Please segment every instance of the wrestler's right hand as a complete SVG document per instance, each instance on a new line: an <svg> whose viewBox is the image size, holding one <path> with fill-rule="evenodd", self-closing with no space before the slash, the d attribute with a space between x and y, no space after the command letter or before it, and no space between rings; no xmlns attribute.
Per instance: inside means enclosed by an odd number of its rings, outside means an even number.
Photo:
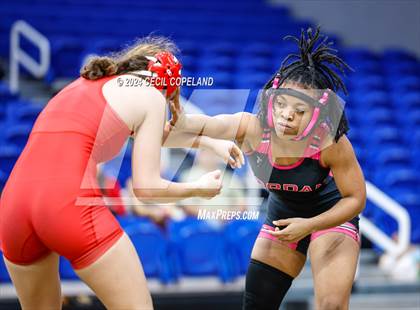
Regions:
<svg viewBox="0 0 420 310"><path fill-rule="evenodd" d="M169 105L172 116L170 120L169 121L170 126L175 127L173 128L181 129L185 127L186 120L186 116L183 108L181 104L180 103L180 97L179 88L178 88L175 95L174 99L169 102Z"/></svg>
<svg viewBox="0 0 420 310"><path fill-rule="evenodd" d="M221 172L220 170L216 170L211 172L210 172L202 176L195 182L196 184L196 196L208 199L210 199L219 194L222 188L222 181Z"/></svg>

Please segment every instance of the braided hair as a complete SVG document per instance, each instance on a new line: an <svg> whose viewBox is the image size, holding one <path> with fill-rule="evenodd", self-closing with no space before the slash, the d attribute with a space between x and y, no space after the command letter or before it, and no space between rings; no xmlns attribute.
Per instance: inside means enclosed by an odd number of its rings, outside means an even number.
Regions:
<svg viewBox="0 0 420 310"><path fill-rule="evenodd" d="M324 90L328 88L335 92L341 90L347 95L347 90L341 78L330 66L334 66L340 73L345 74L345 69L354 70L335 54L337 50L330 47L334 42L328 41L328 37L321 34L319 25L314 32L311 28L301 30L300 38L289 35L283 38L286 40L292 40L297 43L299 50L299 54L296 53L290 54L282 61L280 68L264 86L259 101L259 108L258 117L263 128L267 128L267 120L268 90L272 88L274 79L279 76L279 86L286 82L292 82L301 85L303 88ZM328 113L332 132L336 132L334 139L337 142L339 138L349 130L348 122L343 109L337 95L332 95L333 99L328 106Z"/></svg>

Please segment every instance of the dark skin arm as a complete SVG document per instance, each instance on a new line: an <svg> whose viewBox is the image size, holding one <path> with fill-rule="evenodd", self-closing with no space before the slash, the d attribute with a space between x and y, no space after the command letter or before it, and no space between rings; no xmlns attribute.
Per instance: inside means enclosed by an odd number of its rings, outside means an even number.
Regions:
<svg viewBox="0 0 420 310"><path fill-rule="evenodd" d="M364 210L366 199L366 191L365 180L362 171L354 153L351 143L346 136L342 136L337 143L334 143L323 151L321 157L321 162L332 170L337 187L341 194L342 198L330 209L312 218L292 218L273 221L273 224L277 226L287 226L281 230L277 227L275 231L264 230L268 233L277 237L281 240L289 242L296 242L313 232L330 228L335 227L348 221L355 217Z"/></svg>
<svg viewBox="0 0 420 310"><path fill-rule="evenodd" d="M261 137L262 131L259 121L255 115L247 112L241 112L233 114L222 114L214 116L209 116L202 114L185 114L179 101L179 95L178 93L170 103L170 108L172 115L172 119L166 124L175 132L182 132L219 139L225 139L237 142L238 144L244 152L249 152L253 150L254 146L258 144Z"/></svg>

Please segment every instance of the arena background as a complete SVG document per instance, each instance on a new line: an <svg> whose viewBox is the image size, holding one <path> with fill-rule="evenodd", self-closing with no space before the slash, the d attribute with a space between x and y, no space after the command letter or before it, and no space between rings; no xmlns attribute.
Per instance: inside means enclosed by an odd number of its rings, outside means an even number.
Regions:
<svg viewBox="0 0 420 310"><path fill-rule="evenodd" d="M228 113L244 110L253 111L257 92L291 50L290 44L282 40L284 35L300 33L301 28L319 25L333 39L340 54L356 71L345 78L350 94L345 100L350 126L349 138L353 144L367 180L368 200L361 224L363 247L350 305L352 309L420 309L420 226L420 179L418 175L420 148L420 1L414 1L226 1L192 1L79 0L3 1L0 5L0 187L4 185L13 165L25 144L32 125L43 106L53 94L77 76L80 68L87 56L94 54L102 55L117 50L134 39L152 33L171 37L180 47L184 75L193 77L210 76L215 80L211 87L183 87L182 92L188 110L209 114ZM124 205L124 198L114 212L131 237L141 257L153 297L156 309L240 309L246 266L264 211L258 205L265 195L264 191L257 189L248 168L244 167L238 171L225 173L250 190L232 190L220 204L226 206L228 201L241 210L260 211L260 221L198 222L195 217L186 217L185 206L156 206L157 212L146 217L143 209ZM64 296L64 309L103 309L87 287L77 279L68 262L62 259L60 267ZM129 195L125 188L130 175L131 147L129 142L124 153L113 162L105 164L101 172L106 181L118 180L119 186L107 194L116 198ZM313 285L308 264L287 294L284 309L311 309L313 305ZM163 173L172 179L182 179L185 171L209 161L197 159L193 151L178 150L164 153L166 165ZM2 261L0 261L0 309L19 309L16 295ZM236 90L250 90L249 97Z"/></svg>

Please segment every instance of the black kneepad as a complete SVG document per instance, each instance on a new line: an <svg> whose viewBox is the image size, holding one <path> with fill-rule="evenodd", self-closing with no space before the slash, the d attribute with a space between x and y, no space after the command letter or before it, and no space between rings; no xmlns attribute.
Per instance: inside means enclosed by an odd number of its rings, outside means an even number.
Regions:
<svg viewBox="0 0 420 310"><path fill-rule="evenodd" d="M278 310L281 303L284 297L291 285L293 280L293 277L273 267L259 261L251 259L246 276L246 282L243 303L243 310Z"/></svg>

